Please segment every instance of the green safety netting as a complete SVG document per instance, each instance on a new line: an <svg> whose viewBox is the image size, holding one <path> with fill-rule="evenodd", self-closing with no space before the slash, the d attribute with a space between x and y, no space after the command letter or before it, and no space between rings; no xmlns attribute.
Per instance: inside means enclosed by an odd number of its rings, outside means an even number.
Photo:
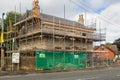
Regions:
<svg viewBox="0 0 120 80"><path fill-rule="evenodd" d="M86 61L87 57L86 53L78 52L52 52L40 51L36 51L36 69L57 69L72 68L86 68Z"/></svg>

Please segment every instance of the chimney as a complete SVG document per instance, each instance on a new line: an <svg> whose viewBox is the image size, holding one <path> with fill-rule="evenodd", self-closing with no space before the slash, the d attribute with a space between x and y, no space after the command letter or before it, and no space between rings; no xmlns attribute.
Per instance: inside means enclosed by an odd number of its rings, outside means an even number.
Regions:
<svg viewBox="0 0 120 80"><path fill-rule="evenodd" d="M79 16L78 23L83 24L84 26L84 21L83 14L82 14L80 15Z"/></svg>
<svg viewBox="0 0 120 80"><path fill-rule="evenodd" d="M34 0L33 3L33 16L39 18L40 16L40 12L39 1L38 0Z"/></svg>

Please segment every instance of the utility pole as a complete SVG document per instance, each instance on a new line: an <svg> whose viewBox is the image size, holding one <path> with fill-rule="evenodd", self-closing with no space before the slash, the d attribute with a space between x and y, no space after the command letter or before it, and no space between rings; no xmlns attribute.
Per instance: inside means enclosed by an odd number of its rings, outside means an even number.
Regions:
<svg viewBox="0 0 120 80"><path fill-rule="evenodd" d="M1 71L4 71L4 17L5 13L3 13L2 16L2 23L1 28L2 26L1 37Z"/></svg>

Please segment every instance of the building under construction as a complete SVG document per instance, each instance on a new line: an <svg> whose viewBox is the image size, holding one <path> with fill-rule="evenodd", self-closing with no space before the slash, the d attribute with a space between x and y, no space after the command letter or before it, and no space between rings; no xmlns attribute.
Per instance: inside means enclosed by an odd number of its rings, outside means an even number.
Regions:
<svg viewBox="0 0 120 80"><path fill-rule="evenodd" d="M84 68L88 67L88 64L90 64L89 60L91 56L91 53L93 53L93 42L96 41L104 40L104 38L95 34L96 30L94 26L90 27L84 26L84 20L82 15L79 16L79 18L78 22L73 21L62 18L57 17L46 14L40 13L40 9L38 3L39 3L38 0L35 0L33 3L33 9L31 10L26 11L26 13L21 17L19 21L18 21L12 26L14 27L14 31L11 30L6 34L11 37L5 41L6 51L7 49L5 56L5 66L6 70L12 70L10 69L18 70L16 69L26 70L45 69L68 68ZM21 63L17 64L12 64L12 53L20 53L20 62ZM14 65L14 69L13 66L13 65Z"/></svg>

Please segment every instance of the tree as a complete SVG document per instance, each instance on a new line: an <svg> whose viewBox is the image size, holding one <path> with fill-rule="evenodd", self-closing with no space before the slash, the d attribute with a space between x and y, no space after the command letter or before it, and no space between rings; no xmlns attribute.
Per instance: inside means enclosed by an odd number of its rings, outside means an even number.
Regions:
<svg viewBox="0 0 120 80"><path fill-rule="evenodd" d="M105 44L107 45L112 45L114 44L109 42L107 43Z"/></svg>
<svg viewBox="0 0 120 80"><path fill-rule="evenodd" d="M6 13L6 18L4 20L4 32L6 32L10 30L10 20L12 24L14 24L16 20L17 21L20 19L21 15L20 13L11 11ZM4 34L4 39L7 39L7 34Z"/></svg>
<svg viewBox="0 0 120 80"><path fill-rule="evenodd" d="M5 21L4 25L5 24L4 30L7 31L7 27L9 26L9 22L11 21L13 25L14 24L16 20L17 21L20 19L21 15L20 13L11 11L6 13L6 17L4 23Z"/></svg>
<svg viewBox="0 0 120 80"><path fill-rule="evenodd" d="M116 40L115 40L113 44L117 45L118 50L120 51L120 38Z"/></svg>

